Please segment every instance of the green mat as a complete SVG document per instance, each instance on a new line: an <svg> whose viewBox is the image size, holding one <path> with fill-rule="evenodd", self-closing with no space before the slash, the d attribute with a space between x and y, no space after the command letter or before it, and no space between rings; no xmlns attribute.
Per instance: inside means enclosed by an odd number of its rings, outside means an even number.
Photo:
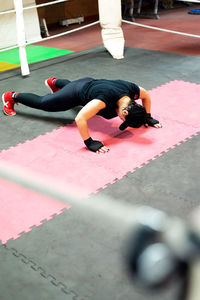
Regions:
<svg viewBox="0 0 200 300"><path fill-rule="evenodd" d="M28 45L26 48L28 62L29 64L53 58L71 53L75 52L73 51L72 51L42 46ZM3 52L0 53L0 61L2 61L14 64L20 64L19 56L19 52L18 48L14 49Z"/></svg>

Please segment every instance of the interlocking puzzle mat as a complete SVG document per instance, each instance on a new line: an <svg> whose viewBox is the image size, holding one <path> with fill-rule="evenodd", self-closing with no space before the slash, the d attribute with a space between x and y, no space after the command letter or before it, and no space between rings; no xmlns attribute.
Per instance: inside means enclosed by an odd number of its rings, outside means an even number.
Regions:
<svg viewBox="0 0 200 300"><path fill-rule="evenodd" d="M0 61L0 72L8 70L19 67L21 65L17 64L10 63L8 62Z"/></svg>
<svg viewBox="0 0 200 300"><path fill-rule="evenodd" d="M28 45L26 48L27 56L27 60L29 64L35 63L38 62L57 57L71 53L75 52L73 51L54 48L41 46L32 45ZM3 52L0 53L0 71L3 71L20 66L19 52L18 48L14 49L13 49Z"/></svg>
<svg viewBox="0 0 200 300"><path fill-rule="evenodd" d="M90 152L84 147L75 124L60 128L44 135L40 136L35 139L3 151L0 154L0 159L15 164L19 164L23 167L43 175L47 175L63 183L67 183L72 193L77 197L84 198L104 187L109 183L111 183L145 164L159 155L196 134L200 131L200 122L199 118L200 108L199 98L200 86L196 84L182 81L173 81L150 91L153 101L153 108L152 115L159 120L163 125L162 129L149 128L129 129L123 132L118 129L121 122L118 118L110 120L105 120L100 117L96 117L89 121L89 126L92 138L101 140L111 149L109 153L100 155ZM15 197L16 192L12 189L13 201L8 213L7 208L8 202L1 210L0 215L4 222L11 219L16 221L22 227L28 228L34 225L34 216L37 212L30 211L27 207L27 214L33 215L27 225L27 220L19 219L18 214L14 207L20 205L21 201ZM10 238L18 238L17 232L11 230L4 236L0 237L4 242ZM8 189L2 182L2 195L9 201L11 189ZM43 217L49 218L49 214L44 207L44 212ZM22 201L22 207L26 210L26 201ZM35 222L38 223L38 217Z"/></svg>
<svg viewBox="0 0 200 300"><path fill-rule="evenodd" d="M31 278L36 279L38 286L34 294L36 299L53 299L54 293L51 296L52 286L58 293L56 299L61 300L63 294L67 300L87 300L91 299L100 300L133 299L146 300L148 295L148 300L160 300L160 294L143 293L135 290L135 286L130 281L124 269L124 262L122 258L122 250L124 238L126 232L123 222L109 216L96 213L92 210L82 208L73 206L69 211L65 211L51 220L45 223L40 227L34 227L31 232L24 234L17 240L9 240L6 245L0 253L4 259L7 254L7 261L11 255L10 263L13 263L11 278L3 276L0 285L1 291L8 295L9 291L7 288L9 279L16 278L15 284L17 284L22 277L23 289L29 294L28 284ZM176 299L173 294L171 289L166 289L162 294L162 299L167 300ZM21 264L20 269L30 276L27 280L22 274L17 275L17 266ZM49 282L49 297L42 298L43 293L41 287L47 288ZM23 291L18 291L18 285L15 289L16 296L15 300L22 299L18 295L26 293ZM38 278L41 278L41 283L38 282ZM47 281L45 286L44 278Z"/></svg>

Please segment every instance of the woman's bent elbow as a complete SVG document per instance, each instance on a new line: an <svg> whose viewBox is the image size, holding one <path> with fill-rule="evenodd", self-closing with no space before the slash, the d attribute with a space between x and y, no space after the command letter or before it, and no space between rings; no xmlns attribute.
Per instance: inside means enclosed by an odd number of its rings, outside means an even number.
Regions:
<svg viewBox="0 0 200 300"><path fill-rule="evenodd" d="M80 122L81 118L78 116L76 116L75 120L76 124Z"/></svg>
<svg viewBox="0 0 200 300"><path fill-rule="evenodd" d="M87 123L86 120L81 117L77 116L75 119L76 125L78 126L82 126Z"/></svg>

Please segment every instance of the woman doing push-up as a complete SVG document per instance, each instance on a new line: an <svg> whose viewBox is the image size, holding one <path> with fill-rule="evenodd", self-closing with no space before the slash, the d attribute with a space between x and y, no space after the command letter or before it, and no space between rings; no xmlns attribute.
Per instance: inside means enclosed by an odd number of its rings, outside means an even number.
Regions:
<svg viewBox="0 0 200 300"><path fill-rule="evenodd" d="M80 134L87 148L93 152L102 153L109 151L109 150L102 142L94 140L91 137L88 130L87 121L95 115L99 115L106 119L110 119L118 116L123 122L120 126L120 130L125 130L128 126L131 127L137 128L143 125L146 127L150 126L158 128L162 127L159 122L151 117L151 101L149 93L143 88L133 83L122 80L117 80L95 79L87 77L70 82L69 80L54 78L50 78L45 81L46 86L50 89L51 93L50 95L40 96L30 93L7 92L2 95L3 107L4 113L9 116L14 116L16 113L14 109L14 104L19 103L33 108L51 112L65 111L78 106L82 106L82 107L75 119ZM137 98L142 100L142 105L136 103Z"/></svg>

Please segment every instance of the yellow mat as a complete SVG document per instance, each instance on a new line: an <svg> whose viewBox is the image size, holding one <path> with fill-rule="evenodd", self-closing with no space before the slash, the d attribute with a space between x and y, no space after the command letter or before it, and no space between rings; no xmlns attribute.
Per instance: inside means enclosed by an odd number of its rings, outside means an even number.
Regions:
<svg viewBox="0 0 200 300"><path fill-rule="evenodd" d="M0 72L3 71L19 67L21 65L6 62L0 61Z"/></svg>

